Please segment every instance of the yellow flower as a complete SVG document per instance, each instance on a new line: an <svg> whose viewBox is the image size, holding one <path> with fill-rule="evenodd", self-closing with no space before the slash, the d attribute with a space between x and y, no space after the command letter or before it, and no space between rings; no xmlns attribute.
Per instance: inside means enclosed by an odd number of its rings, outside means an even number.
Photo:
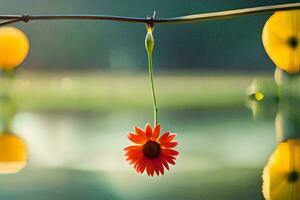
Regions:
<svg viewBox="0 0 300 200"><path fill-rule="evenodd" d="M26 166L27 160L27 152L26 145L22 139L16 135L9 133L4 133L0 134L0 174L14 173L18 172Z"/></svg>
<svg viewBox="0 0 300 200"><path fill-rule="evenodd" d="M272 155L267 165L264 170L263 177L263 194L266 200L300 200L300 140L288 140L287 142L279 143L275 151Z"/></svg>
<svg viewBox="0 0 300 200"><path fill-rule="evenodd" d="M26 35L21 31L13 27L4 27L0 28L0 69L10 70L13 69L23 62L27 55L29 50L29 41Z"/></svg>
<svg viewBox="0 0 300 200"><path fill-rule="evenodd" d="M262 39L264 47L267 53L276 66L284 70L289 73L298 73L300 70L300 10L293 11L285 11L277 12L270 17L267 21L264 27L262 35Z"/></svg>

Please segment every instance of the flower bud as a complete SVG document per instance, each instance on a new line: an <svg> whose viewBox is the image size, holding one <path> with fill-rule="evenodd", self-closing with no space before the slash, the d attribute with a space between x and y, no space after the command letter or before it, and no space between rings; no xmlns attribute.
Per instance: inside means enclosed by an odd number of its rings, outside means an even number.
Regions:
<svg viewBox="0 0 300 200"><path fill-rule="evenodd" d="M152 29L148 29L148 30L145 40L145 45L148 55L152 55L153 50L154 46L154 38L152 33Z"/></svg>

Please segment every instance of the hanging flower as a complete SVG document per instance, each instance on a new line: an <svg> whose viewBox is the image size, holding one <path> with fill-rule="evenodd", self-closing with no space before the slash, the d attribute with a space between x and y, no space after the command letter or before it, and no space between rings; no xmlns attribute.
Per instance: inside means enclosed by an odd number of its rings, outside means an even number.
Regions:
<svg viewBox="0 0 300 200"><path fill-rule="evenodd" d="M29 49L29 41L25 33L18 29L13 27L1 27L0 30L0 69L7 70L12 70L22 63L27 56Z"/></svg>
<svg viewBox="0 0 300 200"><path fill-rule="evenodd" d="M295 10L291 11L285 11L277 12L270 17L263 28L262 39L264 47L267 53L276 66L289 73L299 73L300 69L300 28L300 10Z"/></svg>
<svg viewBox="0 0 300 200"><path fill-rule="evenodd" d="M18 136L10 132L0 132L0 174L3 174L16 173L23 169L26 165L27 161L27 150L26 143Z"/></svg>
<svg viewBox="0 0 300 200"><path fill-rule="evenodd" d="M129 133L128 138L137 145L129 146L124 149L126 153L125 152L126 159L130 164L134 165L134 168L137 172L142 174L145 170L149 176L153 176L155 172L157 176L164 173L164 168L169 169L169 164L175 165L176 156L180 154L171 148L177 147L178 142L173 141L176 134L167 132L160 136L160 125L155 126L153 129L149 123L148 123L143 131L140 127L135 127L135 133Z"/></svg>
<svg viewBox="0 0 300 200"><path fill-rule="evenodd" d="M270 158L268 163L264 169L263 176L263 194L266 200L296 200L300 199L300 140L296 139L292 139L285 142L279 143L276 149Z"/></svg>

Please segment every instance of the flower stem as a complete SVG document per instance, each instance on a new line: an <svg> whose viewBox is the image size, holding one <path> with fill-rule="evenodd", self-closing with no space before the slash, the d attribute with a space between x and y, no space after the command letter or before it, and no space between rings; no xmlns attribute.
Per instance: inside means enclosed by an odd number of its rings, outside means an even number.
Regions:
<svg viewBox="0 0 300 200"><path fill-rule="evenodd" d="M156 98L154 82L153 73L152 57L152 53L148 52L148 57L149 71L149 75L151 87L152 93L153 102L154 114L154 122L155 126L156 126L158 122L157 115L158 111Z"/></svg>
<svg viewBox="0 0 300 200"><path fill-rule="evenodd" d="M11 124L12 125L15 112L15 106L13 101L11 97L12 85L14 78L14 74L15 70L3 70L5 71L1 71L0 77L1 81L0 94L0 106L2 110L1 109L0 126L0 135L3 134L8 133L11 128Z"/></svg>
<svg viewBox="0 0 300 200"><path fill-rule="evenodd" d="M156 126L158 121L157 119L157 115L158 111L156 98L155 91L153 73L152 54L154 47L154 38L152 33L153 31L153 23L149 23L148 25L147 23L147 32L145 40L145 46L147 53L148 57L149 71L149 75L151 87L152 93L153 102L154 114L154 125ZM153 20L153 18L150 19Z"/></svg>

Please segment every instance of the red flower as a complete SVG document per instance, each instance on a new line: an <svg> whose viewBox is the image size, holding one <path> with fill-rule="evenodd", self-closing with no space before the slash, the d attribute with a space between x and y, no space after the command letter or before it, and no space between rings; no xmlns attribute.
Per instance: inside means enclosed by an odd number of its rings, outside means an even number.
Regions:
<svg viewBox="0 0 300 200"><path fill-rule="evenodd" d="M129 146L124 149L126 153L125 152L126 160L130 163L128 164L133 164L136 171L142 174L146 170L148 176L154 176L154 171L158 177L160 174L164 175L164 167L169 171L169 164L175 165L176 156L180 154L171 148L177 147L178 142L172 141L176 134L167 132L160 136L160 125L158 125L152 129L151 125L148 123L145 128L145 131L138 127L135 127L135 133L129 133L128 138L137 145Z"/></svg>

